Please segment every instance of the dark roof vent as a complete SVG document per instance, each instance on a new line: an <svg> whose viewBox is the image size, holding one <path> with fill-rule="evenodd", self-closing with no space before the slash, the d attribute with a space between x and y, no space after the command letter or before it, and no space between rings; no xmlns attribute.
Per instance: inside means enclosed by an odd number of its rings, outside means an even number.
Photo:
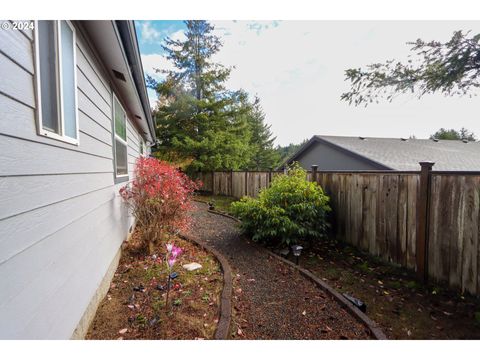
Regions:
<svg viewBox="0 0 480 360"><path fill-rule="evenodd" d="M361 140L365 140L365 137L359 136L360 141Z"/></svg>
<svg viewBox="0 0 480 360"><path fill-rule="evenodd" d="M112 71L114 75L116 78L125 82L126 82L126 79L123 73L120 72L112 69Z"/></svg>
<svg viewBox="0 0 480 360"><path fill-rule="evenodd" d="M408 141L408 139L406 138L400 138L401 141Z"/></svg>
<svg viewBox="0 0 480 360"><path fill-rule="evenodd" d="M436 142L440 141L436 138L431 139L435 142Z"/></svg>

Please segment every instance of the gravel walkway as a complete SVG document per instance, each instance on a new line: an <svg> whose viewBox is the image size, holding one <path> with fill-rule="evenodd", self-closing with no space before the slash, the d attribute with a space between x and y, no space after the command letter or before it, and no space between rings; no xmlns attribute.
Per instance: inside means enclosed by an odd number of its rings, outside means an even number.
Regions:
<svg viewBox="0 0 480 360"><path fill-rule="evenodd" d="M259 245L241 236L237 227L237 223L225 217L209 213L205 204L197 202L192 213L194 223L188 235L215 248L227 258L231 265L234 279L232 337L244 339L371 339L368 330L318 287L289 266L271 256Z"/></svg>

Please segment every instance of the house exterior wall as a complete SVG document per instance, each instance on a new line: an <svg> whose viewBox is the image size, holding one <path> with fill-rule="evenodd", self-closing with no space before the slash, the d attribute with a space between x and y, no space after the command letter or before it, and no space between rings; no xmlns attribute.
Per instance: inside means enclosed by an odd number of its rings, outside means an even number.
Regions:
<svg viewBox="0 0 480 360"><path fill-rule="evenodd" d="M124 183L115 184L112 141L112 86L88 42L77 27L76 41L79 142L78 146L37 135L35 112L37 104L34 88L34 39L32 31L0 31L0 290L0 339L24 338L31 339L66 339L70 338L128 233L133 220L121 202L118 191ZM135 160L139 155L140 136L130 121L127 125L128 141L128 166L131 181Z"/></svg>
<svg viewBox="0 0 480 360"><path fill-rule="evenodd" d="M318 165L318 170L332 171L353 170L381 170L386 168L378 166L360 158L355 157L351 155L336 149L323 143L315 142L311 146L298 156L294 160L299 162L303 168L310 170L312 165Z"/></svg>

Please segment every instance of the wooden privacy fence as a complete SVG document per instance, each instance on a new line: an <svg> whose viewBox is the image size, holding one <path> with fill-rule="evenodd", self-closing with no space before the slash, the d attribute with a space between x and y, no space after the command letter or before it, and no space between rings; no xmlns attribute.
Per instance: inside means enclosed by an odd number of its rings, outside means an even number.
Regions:
<svg viewBox="0 0 480 360"><path fill-rule="evenodd" d="M333 212L333 224L336 237L385 260L416 271L420 280L431 279L435 281L448 283L450 287L474 294L480 295L480 250L479 243L480 217L480 172L448 172L432 171L432 163L421 163L421 170L408 172L390 171L341 172L317 171L313 166L306 176L311 181L317 181L330 197L330 202ZM274 177L283 172L237 171L198 173L198 177L203 183L203 190L219 195L225 195L240 198L246 195L255 197L261 189L268 187Z"/></svg>

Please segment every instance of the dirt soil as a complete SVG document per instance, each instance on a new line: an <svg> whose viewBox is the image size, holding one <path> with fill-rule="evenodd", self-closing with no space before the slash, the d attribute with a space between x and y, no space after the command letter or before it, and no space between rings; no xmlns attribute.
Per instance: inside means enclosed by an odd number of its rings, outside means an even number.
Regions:
<svg viewBox="0 0 480 360"><path fill-rule="evenodd" d="M174 268L178 275L172 282L168 309L165 308L166 291L162 287L166 288L167 272L164 259L166 250L163 245L156 253L157 258L140 254L136 250L136 240L138 232L132 235L131 243L125 249L107 295L100 305L86 338L93 339L213 339L219 317L220 295L223 288L223 277L220 266L214 257L190 242L174 237L173 242L183 250ZM200 263L203 268L190 272L181 266L192 262Z"/></svg>
<svg viewBox="0 0 480 360"><path fill-rule="evenodd" d="M425 287L416 282L413 274L399 267L384 263L373 257L362 253L348 245L333 241L319 241L316 246L303 256L300 265L314 273L342 293L348 293L365 302L367 306L366 314L381 326L387 336L391 339L480 339L480 299L449 290L443 287L430 285Z"/></svg>
<svg viewBox="0 0 480 360"><path fill-rule="evenodd" d="M188 236L207 243L225 256L231 265L234 278L233 299L233 320L231 337L235 339L367 339L371 338L368 330L327 294L291 267L272 256L262 247L241 236L236 222L228 218L207 212L207 204L195 203L196 208L192 213L194 225Z"/></svg>

